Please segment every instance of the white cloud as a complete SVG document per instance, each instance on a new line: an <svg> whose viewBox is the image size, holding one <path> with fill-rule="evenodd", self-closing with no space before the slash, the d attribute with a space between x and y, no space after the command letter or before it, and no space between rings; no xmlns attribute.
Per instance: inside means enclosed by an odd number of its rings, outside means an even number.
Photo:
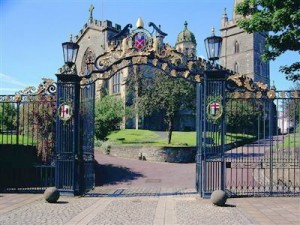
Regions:
<svg viewBox="0 0 300 225"><path fill-rule="evenodd" d="M25 87L30 85L25 84L25 83L14 78L8 75L6 75L2 73L0 73L0 86L6 86L7 84L14 85L20 87Z"/></svg>

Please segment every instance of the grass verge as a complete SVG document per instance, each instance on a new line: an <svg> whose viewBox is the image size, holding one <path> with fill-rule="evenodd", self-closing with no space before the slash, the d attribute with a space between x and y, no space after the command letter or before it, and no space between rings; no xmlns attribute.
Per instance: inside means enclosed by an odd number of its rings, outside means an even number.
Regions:
<svg viewBox="0 0 300 225"><path fill-rule="evenodd" d="M108 137L108 143L112 145L138 145L161 146L171 146L175 147L184 146L190 147L192 146L196 146L196 132L186 132L174 131L172 134L171 144L167 144L167 132L157 132L146 130L140 130L124 129L126 130L115 131L111 133ZM253 136L249 135L241 134L236 134L228 133L225 137L225 143L243 142L247 143L247 141L253 140ZM221 142L221 136L217 133L211 132L207 132L206 138L210 139L210 144L217 144Z"/></svg>

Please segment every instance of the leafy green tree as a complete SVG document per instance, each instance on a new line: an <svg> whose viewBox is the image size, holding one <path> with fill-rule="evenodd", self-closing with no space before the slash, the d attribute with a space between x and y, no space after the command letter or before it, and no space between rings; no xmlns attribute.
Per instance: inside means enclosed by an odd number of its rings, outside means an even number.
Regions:
<svg viewBox="0 0 300 225"><path fill-rule="evenodd" d="M234 133L257 134L258 121L262 120L261 116L262 108L261 110L262 105L255 101L251 101L242 99L230 99L226 104L226 118L227 130L230 132Z"/></svg>
<svg viewBox="0 0 300 225"><path fill-rule="evenodd" d="M104 140L109 133L114 130L118 129L118 128L122 121L123 117L125 114L124 104L119 96L117 96L108 95L101 98L101 99L96 102L95 113L95 134L98 139L103 140Z"/></svg>
<svg viewBox="0 0 300 225"><path fill-rule="evenodd" d="M137 100L140 112L144 115L151 115L154 111L159 111L164 113L164 121L167 126L168 136L168 144L170 144L171 140L174 123L174 119L176 114L179 110L188 109L194 109L195 105L195 94L196 94L194 85L182 79L175 79L168 76L162 73L156 72L150 82L140 90L139 96Z"/></svg>
<svg viewBox="0 0 300 225"><path fill-rule="evenodd" d="M0 120L1 130L15 130L16 128L16 109L13 104L9 103L1 103L0 106Z"/></svg>
<svg viewBox="0 0 300 225"><path fill-rule="evenodd" d="M263 55L263 59L268 60L274 60L286 51L294 51L300 53L300 0L245 0L238 4L235 11L244 17L238 20L238 26L250 33L255 32L268 32L266 40L267 47ZM295 81L300 79L300 62L296 61L290 65L281 66L280 71L286 74L287 79Z"/></svg>

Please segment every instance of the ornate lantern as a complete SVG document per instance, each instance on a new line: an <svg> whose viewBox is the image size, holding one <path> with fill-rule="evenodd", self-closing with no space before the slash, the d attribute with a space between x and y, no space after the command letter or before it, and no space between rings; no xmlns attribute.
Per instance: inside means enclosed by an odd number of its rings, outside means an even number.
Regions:
<svg viewBox="0 0 300 225"><path fill-rule="evenodd" d="M64 60L65 64L67 64L70 68L75 62L77 57L79 46L77 43L73 43L72 38L72 34L70 37L70 42L66 42L62 43L63 52L64 56Z"/></svg>
<svg viewBox="0 0 300 225"><path fill-rule="evenodd" d="M215 37L214 28L212 28L212 36L209 37L204 40L205 44L205 46L207 54L209 60L213 61L213 63L220 58L221 49L222 43L222 37L216 36Z"/></svg>

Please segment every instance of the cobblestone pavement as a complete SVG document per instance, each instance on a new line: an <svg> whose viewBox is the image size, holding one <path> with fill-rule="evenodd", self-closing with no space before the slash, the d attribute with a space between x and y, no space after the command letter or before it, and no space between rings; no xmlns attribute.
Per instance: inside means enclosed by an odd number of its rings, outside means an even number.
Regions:
<svg viewBox="0 0 300 225"><path fill-rule="evenodd" d="M48 224L63 225L85 209L87 208L97 201L97 199L85 198L77 198L65 197L60 199L60 202L56 204L51 204L47 203L41 198L37 200L6 213L0 216L0 225L29 225Z"/></svg>
<svg viewBox="0 0 300 225"><path fill-rule="evenodd" d="M62 224L67 225L132 225L196 225L204 224L213 225L240 224L238 225L259 224L265 225L276 224L290 224L288 225L300 224L300 198L248 198L228 199L226 207L218 207L211 204L210 200L200 198L194 189L173 188L144 188L114 189L104 188L98 188L84 197L60 197L58 204L50 204L45 202L42 195L8 194L0 194L0 225L58 225Z"/></svg>
<svg viewBox="0 0 300 225"><path fill-rule="evenodd" d="M212 206L208 200L200 199L193 189L148 188L150 189L137 187L129 189L116 189L98 188L85 197L61 197L58 204L51 204L45 203L41 196L36 200L18 207L12 210L0 214L0 225L22 225L65 224L69 225L78 224L87 224L91 225L96 224L119 225L136 224L134 225L167 224L173 225L176 224L206 224L207 220L212 224L216 224L225 219L224 217L228 218L228 224L232 224L230 220L236 218L239 214L239 224L250 224L249 220L245 217L235 208L221 208ZM212 209L219 217L213 217L209 220L208 215L212 215ZM5 194L2 198L6 198Z"/></svg>

